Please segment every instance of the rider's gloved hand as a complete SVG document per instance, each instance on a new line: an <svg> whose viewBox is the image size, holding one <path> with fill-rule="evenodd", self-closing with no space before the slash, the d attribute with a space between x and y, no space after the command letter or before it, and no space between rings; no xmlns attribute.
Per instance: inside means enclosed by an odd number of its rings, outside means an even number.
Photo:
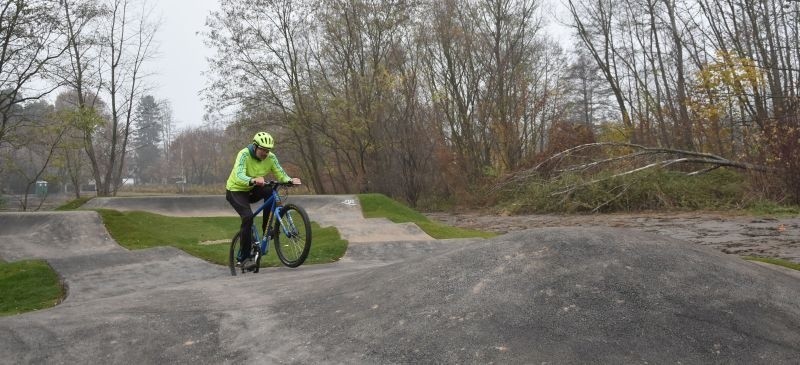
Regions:
<svg viewBox="0 0 800 365"><path fill-rule="evenodd" d="M251 185L262 186L265 184L265 181L263 177L257 177L252 179L251 180Z"/></svg>

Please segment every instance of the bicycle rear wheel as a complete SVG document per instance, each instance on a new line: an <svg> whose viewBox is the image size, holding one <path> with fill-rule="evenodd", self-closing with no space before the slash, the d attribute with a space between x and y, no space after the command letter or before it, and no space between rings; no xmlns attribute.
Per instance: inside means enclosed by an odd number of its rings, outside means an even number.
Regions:
<svg viewBox="0 0 800 365"><path fill-rule="evenodd" d="M241 232L237 232L231 242L229 253L229 268L232 276L236 276L236 270L237 268L236 263L241 261L241 249L240 238ZM255 273L259 272L261 257L258 239L254 232L251 242L250 258L256 262L251 270ZM245 268L241 268L243 273L245 272ZM252 229L255 230L255 225Z"/></svg>
<svg viewBox="0 0 800 365"><path fill-rule="evenodd" d="M311 225L307 214L303 208L292 204L287 204L282 210L280 217L276 217L274 229L275 239L275 247L278 257L283 264L288 267L298 267L305 261L310 251L312 236Z"/></svg>
<svg viewBox="0 0 800 365"><path fill-rule="evenodd" d="M236 269L237 269L236 264L238 260L240 249L240 232L237 232L233 238L231 242L229 254L229 268L232 276L237 276Z"/></svg>

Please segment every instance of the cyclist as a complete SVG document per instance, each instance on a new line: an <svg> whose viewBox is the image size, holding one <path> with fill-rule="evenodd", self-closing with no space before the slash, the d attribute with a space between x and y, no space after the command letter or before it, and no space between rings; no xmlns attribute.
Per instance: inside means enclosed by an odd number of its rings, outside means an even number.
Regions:
<svg viewBox="0 0 800 365"><path fill-rule="evenodd" d="M226 184L226 199L241 217L240 238L242 255L247 255L239 258L239 265L246 269L254 265L249 256L252 242L251 229L253 222L253 214L250 204L268 197L272 193L265 185L264 176L271 172L275 175L276 179L281 182L291 182L296 185L301 184L300 178L290 178L280 165L276 156L271 151L274 146L274 138L267 132L257 132L254 137L252 143L248 145L237 154L233 167Z"/></svg>

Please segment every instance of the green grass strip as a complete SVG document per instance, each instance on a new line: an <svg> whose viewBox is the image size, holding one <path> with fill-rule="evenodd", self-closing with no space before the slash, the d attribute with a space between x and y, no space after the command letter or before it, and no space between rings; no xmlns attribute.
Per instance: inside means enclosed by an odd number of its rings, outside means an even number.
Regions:
<svg viewBox="0 0 800 365"><path fill-rule="evenodd" d="M87 202L93 198L91 197L81 197L83 198L76 199L69 201L62 205L54 209L57 211L62 211L75 210L77 209Z"/></svg>
<svg viewBox="0 0 800 365"><path fill-rule="evenodd" d="M756 261L763 262L784 267L791 269L800 271L800 264L790 261L781 259L749 256L745 256L744 259L752 261Z"/></svg>
<svg viewBox="0 0 800 365"><path fill-rule="evenodd" d="M63 287L58 276L50 266L44 260L30 260L8 263L0 262L0 311L0 316L5 316L52 307L61 302L65 294Z"/></svg>
<svg viewBox="0 0 800 365"><path fill-rule="evenodd" d="M757 216L780 217L795 217L800 215L800 206L783 205L773 202L763 201L759 201L749 205L747 208L747 212L753 215Z"/></svg>
<svg viewBox="0 0 800 365"><path fill-rule="evenodd" d="M227 266L231 240L240 226L240 217L174 217L139 211L122 212L102 209L98 210L111 236L123 247L133 250L164 246L171 246L210 262ZM338 261L346 252L347 242L340 238L338 231L333 227L322 228L312 221L312 243L311 250L305 264L326 263ZM262 260L262 267L281 265L271 244L268 255Z"/></svg>
<svg viewBox="0 0 800 365"><path fill-rule="evenodd" d="M448 226L440 223L431 221L424 215L382 194L370 193L372 194L357 194L362 208L362 212L365 218L375 218L384 217L395 223L401 223L410 222L415 224L432 237L437 239L460 238L471 238L475 237L488 238L496 236L494 233Z"/></svg>

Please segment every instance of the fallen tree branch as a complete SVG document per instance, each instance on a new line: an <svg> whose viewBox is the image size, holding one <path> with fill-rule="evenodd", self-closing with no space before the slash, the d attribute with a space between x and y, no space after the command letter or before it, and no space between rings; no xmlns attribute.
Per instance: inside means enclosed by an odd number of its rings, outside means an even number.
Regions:
<svg viewBox="0 0 800 365"><path fill-rule="evenodd" d="M602 178L574 185L566 189L552 194L557 195L569 193L579 188L598 183L606 180L628 175L656 167L663 168L680 164L699 164L708 166L685 174L689 176L697 176L722 167L729 167L746 170L765 172L775 172L774 168L743 162L731 160L714 154L701 152L659 147L650 147L631 143L609 142L599 142L576 146L555 154L532 168L518 172L497 187L499 189L514 183L521 183L530 179L535 176L541 176L543 167L553 165L557 166L567 159L592 148L628 148L634 151L623 155L610 157L551 170L559 174L570 172L584 171L623 161L634 161L644 157L652 159L663 156L661 160L647 163L646 165L633 168Z"/></svg>
<svg viewBox="0 0 800 365"><path fill-rule="evenodd" d="M587 144L577 146L558 153L535 166L532 170L538 170L548 163L557 159L562 160L564 158L582 150L594 147L621 147L637 149L641 151L621 156L618 156L568 168L560 171L574 171L596 166L606 163L648 155L665 154L697 157L697 159L676 160L674 163L683 162L688 162L712 164L716 164L744 169L762 171L772 171L768 167L752 164L734 161L722 157L714 154L676 149L656 147L647 147L642 145L629 143L607 142L600 142Z"/></svg>

